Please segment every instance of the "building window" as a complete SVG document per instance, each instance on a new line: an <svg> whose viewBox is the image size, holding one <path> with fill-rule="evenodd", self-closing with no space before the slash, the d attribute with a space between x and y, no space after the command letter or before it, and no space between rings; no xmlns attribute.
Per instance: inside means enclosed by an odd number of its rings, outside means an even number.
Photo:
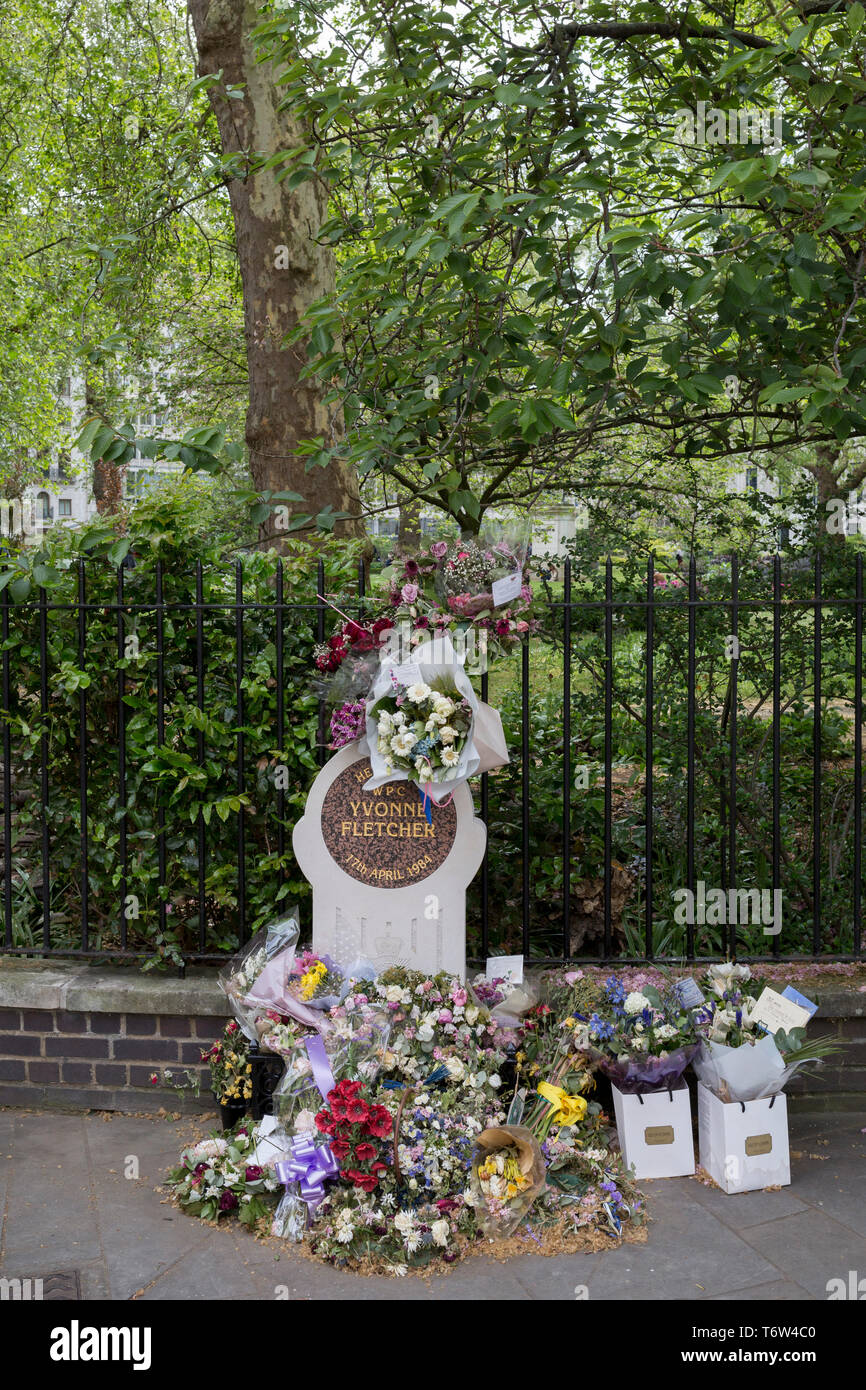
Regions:
<svg viewBox="0 0 866 1390"><path fill-rule="evenodd" d="M44 491L40 491L37 495L37 499L38 511L44 521L51 520L51 514L50 499L48 493Z"/></svg>
<svg viewBox="0 0 866 1390"><path fill-rule="evenodd" d="M758 470L756 466L752 465L748 467L746 477L746 487L748 491L757 492L758 488Z"/></svg>
<svg viewBox="0 0 866 1390"><path fill-rule="evenodd" d="M61 517L71 517L72 513L72 506L71 499L67 498L60 498L58 514Z"/></svg>

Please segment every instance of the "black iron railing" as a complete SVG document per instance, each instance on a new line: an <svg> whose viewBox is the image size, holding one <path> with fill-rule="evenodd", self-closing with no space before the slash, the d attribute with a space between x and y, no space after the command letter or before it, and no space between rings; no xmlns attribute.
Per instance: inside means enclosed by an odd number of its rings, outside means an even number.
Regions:
<svg viewBox="0 0 866 1390"><path fill-rule="evenodd" d="M862 557L854 561L852 593L824 597L820 555L795 594L784 595L782 560L777 555L763 567L767 593L742 592L739 560L728 561L725 593L705 588L694 559L662 589L652 562L640 587L614 594L615 564L608 558L589 585L565 561L539 610L539 631L526 640L511 669L511 770L482 776L477 791L480 816L490 827L490 844L470 901L470 955L480 959L500 949L520 949L533 961L691 959L740 952L761 960L811 955L848 960L862 956ZM125 959L158 954L191 962L218 960L262 920L259 877L267 873L276 890L292 878L290 829L300 810L285 783L252 808L253 765L285 743L302 694L285 676L299 634L323 642L334 615L325 601L325 566L319 561L316 599L286 601L283 564L275 562L267 591L251 598L240 560L233 568L233 593L217 598L199 563L187 586L160 565L137 574L133 592L122 567L107 597L104 565L96 578L83 560L69 577L75 591L38 589L36 599L14 604L6 587L0 596L2 651L3 942L6 953ZM151 697L155 754L188 747L190 769L204 780L209 758L210 647L217 631L222 644L221 699L232 689L231 748L219 794L241 799L233 820L233 873L222 828L193 805L192 821L178 787L160 783L146 821L130 801L133 780L140 800L151 784L131 762L131 719L141 720L142 689ZM729 916L710 925L688 914L678 933L670 897L680 890L699 896L703 873L737 907L752 888L786 894L793 905L782 930ZM532 653L542 647L558 660L559 676L543 697L559 717L543 748L535 745ZM151 836L157 877L143 925L132 927L126 906L142 872L141 836ZM73 632L78 675L96 672L58 702L54 661L63 630ZM273 675L273 708L258 703L249 723L247 671L267 647ZM847 722L824 769L825 665ZM147 619L155 638L146 678L129 672L130 626ZM574 895L595 873L599 881L597 929L589 949L576 949L574 931L585 927L587 898ZM601 824L589 827L574 769L589 766ZM624 906L615 904L614 877L623 875L623 846L637 851ZM93 839L109 800L117 839L108 852ZM537 870L556 860L556 890L544 887L544 922L540 926ZM315 763L328 757L326 713L321 704L315 717ZM615 777L623 742L630 747L627 812ZM175 727L177 691L200 716L194 730ZM77 855L54 807L60 792L76 821ZM96 848L102 888L109 876L117 910L93 897ZM480 675L480 696L498 701L499 677L495 668ZM55 743L61 732L70 741L62 786ZM364 611L367 581L361 564L356 585L357 612ZM789 745L791 710L800 712L798 743ZM15 796L27 806L27 833L19 830ZM218 836L220 863L217 890L209 876ZM791 792L783 776L791 758L799 769ZM544 811L534 812L541 777L547 778ZM166 953L180 901L186 917ZM550 808L551 777L559 780L559 807ZM194 847L170 848L181 827ZM727 643L724 675L718 676L720 637ZM682 823L681 838L670 837L668 816ZM97 665L91 651L96 624L101 645ZM725 690L721 714L714 703L716 688ZM811 719L808 753L801 734Z"/></svg>

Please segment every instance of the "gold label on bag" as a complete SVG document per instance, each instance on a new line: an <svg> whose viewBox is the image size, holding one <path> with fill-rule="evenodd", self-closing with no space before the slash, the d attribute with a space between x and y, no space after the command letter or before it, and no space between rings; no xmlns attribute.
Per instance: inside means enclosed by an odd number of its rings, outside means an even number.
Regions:
<svg viewBox="0 0 866 1390"><path fill-rule="evenodd" d="M645 1128L644 1135L645 1142L647 1146L672 1144L674 1141L674 1129L670 1126L656 1126Z"/></svg>
<svg viewBox="0 0 866 1390"><path fill-rule="evenodd" d="M745 1152L747 1156L752 1156L771 1152L772 1148L772 1138L770 1133L748 1137L745 1141Z"/></svg>

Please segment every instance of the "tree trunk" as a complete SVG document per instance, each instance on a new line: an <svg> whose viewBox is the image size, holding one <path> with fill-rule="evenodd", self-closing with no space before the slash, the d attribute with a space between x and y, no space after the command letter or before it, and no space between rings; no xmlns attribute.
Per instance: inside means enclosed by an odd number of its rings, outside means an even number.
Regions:
<svg viewBox="0 0 866 1390"><path fill-rule="evenodd" d="M243 291L249 394L246 433L252 478L260 490L299 492L305 503L291 503L291 511L316 515L327 506L353 517L335 529L343 534L362 534L357 482L349 467L339 462L305 471L305 457L296 453L299 441L320 436L329 447L343 435L342 414L327 412L317 382L299 380L307 359L304 343L283 346L285 335L295 329L311 303L335 290L334 253L314 240L326 215L327 189L319 176L291 190L267 170L228 182ZM259 63L250 35L260 18L255 0L187 0L197 42L199 76L223 73L220 83L209 90L224 154L270 155L305 143L303 128L279 107L282 95L271 63ZM262 527L262 538L278 546L285 533L279 529L280 516L274 513ZM228 98L226 88L242 88L242 96ZM320 534L313 529L301 533L310 539Z"/></svg>
<svg viewBox="0 0 866 1390"><path fill-rule="evenodd" d="M397 553L403 555L411 555L421 549L422 543L421 521L422 501L418 498L412 498L401 501L399 509L399 519L397 543Z"/></svg>

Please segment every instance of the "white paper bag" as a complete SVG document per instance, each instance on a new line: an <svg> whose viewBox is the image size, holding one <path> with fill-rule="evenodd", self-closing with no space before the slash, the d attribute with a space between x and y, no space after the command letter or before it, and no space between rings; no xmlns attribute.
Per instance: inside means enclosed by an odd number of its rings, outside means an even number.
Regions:
<svg viewBox="0 0 866 1390"><path fill-rule="evenodd" d="M637 1179L660 1178L692 1175L695 1170L694 1148L692 1133L690 1096L686 1084L677 1089L626 1095L612 1085L616 1122L621 1151L626 1165L633 1168Z"/></svg>
<svg viewBox="0 0 866 1390"><path fill-rule="evenodd" d="M701 1166L726 1193L751 1191L790 1184L790 1163L786 1098L784 1093L749 1101L724 1103L705 1086L699 1083L698 1090L699 1145Z"/></svg>

